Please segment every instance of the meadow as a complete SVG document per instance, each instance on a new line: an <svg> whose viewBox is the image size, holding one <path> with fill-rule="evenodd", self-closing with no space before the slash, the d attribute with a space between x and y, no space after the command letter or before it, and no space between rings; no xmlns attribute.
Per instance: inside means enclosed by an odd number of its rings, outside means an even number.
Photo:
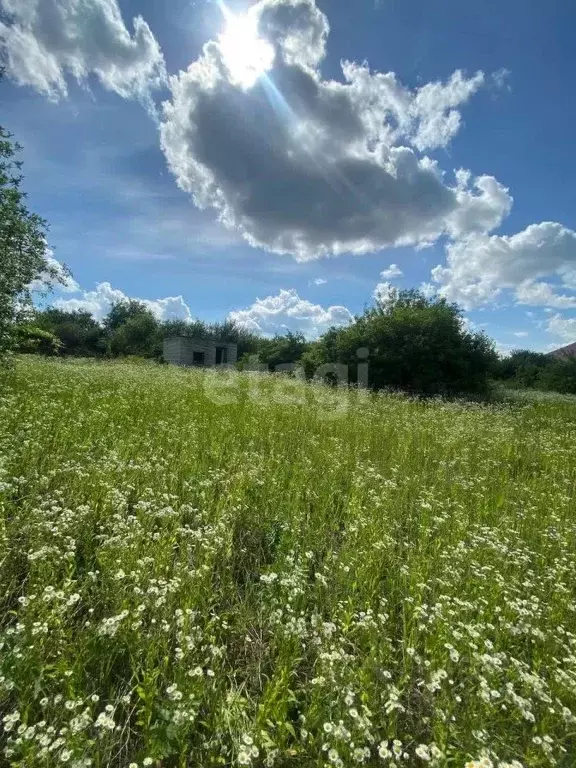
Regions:
<svg viewBox="0 0 576 768"><path fill-rule="evenodd" d="M392 394L370 395L255 374L225 374L146 365L28 359L0 375L0 682L1 765L38 767L245 766L342 767L346 766L508 768L576 765L576 406L572 400L553 397L493 405L415 400Z"/></svg>

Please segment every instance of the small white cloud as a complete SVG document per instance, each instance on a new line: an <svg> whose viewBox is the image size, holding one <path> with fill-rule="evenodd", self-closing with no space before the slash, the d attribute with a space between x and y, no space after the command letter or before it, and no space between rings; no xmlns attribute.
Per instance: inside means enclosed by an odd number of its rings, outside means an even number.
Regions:
<svg viewBox="0 0 576 768"><path fill-rule="evenodd" d="M395 264L391 264L388 268L384 270L380 273L380 277L384 280L390 280L403 275L402 270Z"/></svg>
<svg viewBox="0 0 576 768"><path fill-rule="evenodd" d="M66 299L58 298L52 303L55 307L67 311L86 311L93 315L96 320L102 321L109 312L113 304L134 298L128 296L118 289L114 289L109 282L98 283L94 291L83 291L79 297ZM192 319L191 311L182 296L177 296L154 300L136 299L147 307L159 321L172 320L178 319L188 321Z"/></svg>
<svg viewBox="0 0 576 768"><path fill-rule="evenodd" d="M493 86L497 89L504 89L510 92L512 89L511 84L510 86L511 71L504 67L491 74L490 80Z"/></svg>
<svg viewBox="0 0 576 768"><path fill-rule="evenodd" d="M312 280L311 283L317 286L327 284L328 280L319 277Z"/></svg>
<svg viewBox="0 0 576 768"><path fill-rule="evenodd" d="M124 22L117 0L0 0L0 6L7 23L0 22L0 48L6 61L8 75L18 84L32 87L52 100L67 96L66 78L70 76L85 85L90 74L96 75L104 87L126 98L135 97L146 98L150 89L163 83L166 78L164 60L159 45L146 22L139 15L132 20L133 34Z"/></svg>
<svg viewBox="0 0 576 768"><path fill-rule="evenodd" d="M461 320L462 326L466 331L470 333L474 333L480 330L478 325L470 318L467 316L463 316Z"/></svg>
<svg viewBox="0 0 576 768"><path fill-rule="evenodd" d="M345 326L353 320L351 312L343 306L335 306L323 307L300 298L295 289L281 291L275 296L269 296L263 299L257 299L249 308L231 312L229 318L245 329L268 336L285 333L289 331L302 333L308 338L316 338L332 326Z"/></svg>
<svg viewBox="0 0 576 768"><path fill-rule="evenodd" d="M513 333L514 336L520 338L528 337L529 335L530 334L526 331L518 331Z"/></svg>
<svg viewBox="0 0 576 768"><path fill-rule="evenodd" d="M81 297L67 299L59 298L52 303L57 308L66 311L85 311L91 313L96 320L102 320L108 313L113 304L128 299L122 291L115 289L107 282L103 282L98 284L94 291L87 291L83 292Z"/></svg>

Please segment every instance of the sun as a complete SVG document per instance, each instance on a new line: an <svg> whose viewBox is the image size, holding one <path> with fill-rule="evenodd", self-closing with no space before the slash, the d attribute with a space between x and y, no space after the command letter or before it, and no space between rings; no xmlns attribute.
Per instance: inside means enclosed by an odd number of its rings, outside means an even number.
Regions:
<svg viewBox="0 0 576 768"><path fill-rule="evenodd" d="M218 43L224 63L228 70L232 81L243 88L249 88L257 81L259 77L272 68L274 61L274 49L269 43L258 37L256 17L248 13L236 16L227 11L225 15L226 25L224 30L218 39Z"/></svg>

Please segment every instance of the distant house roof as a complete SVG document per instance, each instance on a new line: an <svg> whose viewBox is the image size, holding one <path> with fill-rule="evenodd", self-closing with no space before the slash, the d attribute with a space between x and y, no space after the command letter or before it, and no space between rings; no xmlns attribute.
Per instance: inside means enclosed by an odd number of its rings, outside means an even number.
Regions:
<svg viewBox="0 0 576 768"><path fill-rule="evenodd" d="M549 353L550 356L555 357L563 357L565 358L576 357L576 342L573 343L559 349L553 351Z"/></svg>

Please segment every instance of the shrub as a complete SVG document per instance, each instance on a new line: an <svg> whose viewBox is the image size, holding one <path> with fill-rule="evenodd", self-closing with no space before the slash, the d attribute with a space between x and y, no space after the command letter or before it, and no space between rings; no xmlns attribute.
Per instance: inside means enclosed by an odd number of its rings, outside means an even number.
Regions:
<svg viewBox="0 0 576 768"><path fill-rule="evenodd" d="M493 343L483 334L469 332L465 327L460 309L442 298L428 298L417 291L393 291L385 300L368 309L349 326L342 329L331 329L304 357L303 363L309 372L322 363L341 363L348 367L351 382L355 382L358 362L357 350L368 350L369 384L372 388L393 388L426 395L483 394L488 390L489 375L496 361Z"/></svg>
<svg viewBox="0 0 576 768"><path fill-rule="evenodd" d="M27 354L55 355L60 351L62 344L60 340L53 334L39 327L23 325L16 328L15 336L16 344L16 351Z"/></svg>
<svg viewBox="0 0 576 768"><path fill-rule="evenodd" d="M538 377L537 385L545 390L551 390L565 394L576 394L576 358L552 358L546 367L542 369Z"/></svg>

